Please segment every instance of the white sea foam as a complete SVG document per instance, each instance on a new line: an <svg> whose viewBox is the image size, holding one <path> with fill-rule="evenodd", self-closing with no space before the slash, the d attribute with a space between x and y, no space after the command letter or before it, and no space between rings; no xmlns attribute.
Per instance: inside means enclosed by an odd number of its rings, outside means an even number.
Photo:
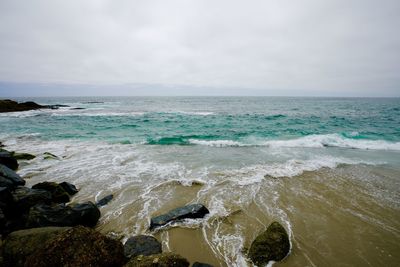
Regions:
<svg viewBox="0 0 400 267"><path fill-rule="evenodd" d="M216 147L226 147L231 146L233 147L238 146L244 146L246 145L239 142L230 140L202 140L194 139L190 139L188 140L190 144L202 145Z"/></svg>
<svg viewBox="0 0 400 267"><path fill-rule="evenodd" d="M176 113L187 114L185 115L190 115L207 116L216 114L214 112L202 111L177 111Z"/></svg>
<svg viewBox="0 0 400 267"><path fill-rule="evenodd" d="M297 147L312 148L333 147L352 148L356 149L385 150L400 150L400 142L391 142L383 140L365 140L345 138L338 134L329 134L325 135L311 135L296 139L286 140L273 140L260 143L265 146L274 147Z"/></svg>

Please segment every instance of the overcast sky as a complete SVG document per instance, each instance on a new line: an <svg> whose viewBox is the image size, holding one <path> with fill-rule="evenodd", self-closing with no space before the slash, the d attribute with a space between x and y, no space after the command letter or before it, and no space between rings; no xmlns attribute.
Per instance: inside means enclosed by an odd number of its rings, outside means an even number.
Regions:
<svg viewBox="0 0 400 267"><path fill-rule="evenodd" d="M207 0L156 1L110 0L0 0L0 96L35 95L118 95L122 94L157 95L179 94L287 95L381 96L400 96L400 0L265 0L261 1Z"/></svg>

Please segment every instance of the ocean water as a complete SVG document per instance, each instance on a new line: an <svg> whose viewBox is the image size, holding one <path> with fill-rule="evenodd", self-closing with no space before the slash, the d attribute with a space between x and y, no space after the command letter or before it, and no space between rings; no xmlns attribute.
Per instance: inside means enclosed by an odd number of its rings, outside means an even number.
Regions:
<svg viewBox="0 0 400 267"><path fill-rule="evenodd" d="M21 164L20 174L26 178L29 186L44 180L72 182L80 188L80 192L72 201L94 200L112 192L116 199L103 208L98 230L127 239L132 234L153 234L163 242L163 249L178 252L192 261L208 262L218 266L252 266L244 254L255 236L274 220L281 222L290 234L292 248L290 256L274 266L399 266L400 259L400 98L299 98L277 97L72 97L68 98L45 98L15 99L20 101L33 100L42 104L64 104L69 106L54 110L42 110L0 114L0 140L11 150L30 152L39 155L36 159ZM205 204L211 213L203 220L187 220L151 233L148 229L150 218L177 206L197 202ZM46 151L59 156L59 160L45 160L42 155Z"/></svg>

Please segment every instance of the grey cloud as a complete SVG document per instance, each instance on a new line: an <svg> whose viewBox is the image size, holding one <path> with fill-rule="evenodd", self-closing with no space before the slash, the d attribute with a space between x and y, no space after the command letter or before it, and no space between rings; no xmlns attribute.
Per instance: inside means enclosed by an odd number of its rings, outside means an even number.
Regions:
<svg viewBox="0 0 400 267"><path fill-rule="evenodd" d="M342 95L377 96L400 95L400 36L397 32L400 25L400 2L396 0L370 1L314 0L282 1L187 1L117 1L95 0L84 1L36 0L27 1L13 0L0 0L0 81L12 83L86 84L105 86L116 84L151 84L178 85L189 92L195 87L219 88L226 93L232 88L232 92L265 94L320 95ZM160 95L168 91L169 86L160 86Z"/></svg>

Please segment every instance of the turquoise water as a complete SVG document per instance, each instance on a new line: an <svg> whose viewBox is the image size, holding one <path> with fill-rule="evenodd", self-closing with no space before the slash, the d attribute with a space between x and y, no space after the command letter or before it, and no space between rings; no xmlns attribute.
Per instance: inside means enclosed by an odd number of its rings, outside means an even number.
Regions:
<svg viewBox="0 0 400 267"><path fill-rule="evenodd" d="M335 134L338 140L350 141L349 147L352 140L381 140L395 143L400 141L400 99L336 98L297 98L263 97L109 97L100 98L38 98L33 100L43 104L67 104L74 108L85 108L77 110L66 108L49 111L34 111L0 116L0 123L7 127L1 127L0 134L38 134L43 140L71 139L86 140L95 139L115 143L138 143L168 145L173 144L183 145L199 144L203 141L230 141L232 145L264 145L269 141L294 139L314 135L321 136ZM332 142L320 140L322 145L337 146ZM229 142L221 143L214 142L208 144L221 145L229 145ZM84 103L90 101L96 101L104 103ZM392 148L388 145L383 148Z"/></svg>

